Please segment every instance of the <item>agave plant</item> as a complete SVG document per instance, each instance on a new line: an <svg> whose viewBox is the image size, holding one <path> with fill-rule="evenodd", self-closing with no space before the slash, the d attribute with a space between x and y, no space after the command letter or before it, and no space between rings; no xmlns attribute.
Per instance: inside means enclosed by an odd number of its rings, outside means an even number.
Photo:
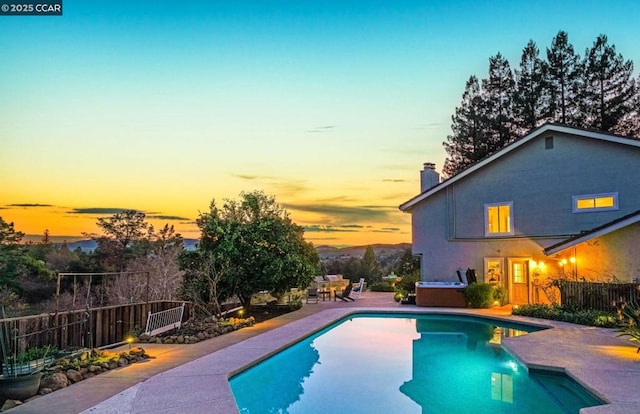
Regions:
<svg viewBox="0 0 640 414"><path fill-rule="evenodd" d="M632 301L621 306L622 319L620 324L620 328L616 331L621 333L617 336L628 336L630 341L632 341L640 343L640 307L636 301ZM638 346L637 352L640 352L640 346Z"/></svg>

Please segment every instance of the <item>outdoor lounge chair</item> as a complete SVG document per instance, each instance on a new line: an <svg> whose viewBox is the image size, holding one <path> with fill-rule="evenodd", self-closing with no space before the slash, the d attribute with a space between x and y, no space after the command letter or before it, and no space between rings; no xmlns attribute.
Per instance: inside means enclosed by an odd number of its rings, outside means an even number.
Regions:
<svg viewBox="0 0 640 414"><path fill-rule="evenodd" d="M306 302L307 303L309 303L310 298L311 300L315 299L315 303L318 303L319 301L318 287L310 287L307 289Z"/></svg>
<svg viewBox="0 0 640 414"><path fill-rule="evenodd" d="M348 283L344 290L340 293L336 291L334 295L334 301L337 301L337 299L340 299L345 302L351 301L355 301L356 300L350 297L350 296L352 288L352 283Z"/></svg>
<svg viewBox="0 0 640 414"><path fill-rule="evenodd" d="M475 269L468 268L465 274L466 276L468 285L470 285L476 283L477 283L477 279Z"/></svg>
<svg viewBox="0 0 640 414"><path fill-rule="evenodd" d="M366 283L364 278L360 278L359 282L357 286L351 290L349 297L352 299L359 299L362 292L365 288L366 287Z"/></svg>

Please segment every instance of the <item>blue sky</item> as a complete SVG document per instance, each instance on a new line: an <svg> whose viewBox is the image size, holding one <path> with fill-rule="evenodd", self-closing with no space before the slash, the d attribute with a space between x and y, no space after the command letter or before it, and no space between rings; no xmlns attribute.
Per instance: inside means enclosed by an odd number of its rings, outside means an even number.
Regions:
<svg viewBox="0 0 640 414"><path fill-rule="evenodd" d="M419 171L423 162L435 162L439 170L446 156L442 144L450 130L450 119L470 75L486 76L489 57L501 51L515 68L526 43L532 38L543 51L560 29L564 30L580 55L603 32L624 56L640 65L639 1L493 1L183 1L64 1L63 17L0 17L0 215L28 234L40 234L47 228L54 236L77 237L82 232L96 231L97 208L115 211L120 208L144 210L149 216L168 218L186 237L198 237L193 221L214 199L236 198L241 191L265 190L288 208L295 222L308 227L307 237L316 244L357 244L410 241L409 216L399 212L397 206L419 192Z"/></svg>

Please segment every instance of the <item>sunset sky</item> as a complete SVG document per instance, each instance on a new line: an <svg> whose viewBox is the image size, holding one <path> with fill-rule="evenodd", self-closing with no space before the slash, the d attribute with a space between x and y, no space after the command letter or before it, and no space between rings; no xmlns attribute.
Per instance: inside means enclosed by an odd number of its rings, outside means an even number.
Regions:
<svg viewBox="0 0 640 414"><path fill-rule="evenodd" d="M398 205L419 193L419 172L424 162L434 162L440 171L446 156L442 145L450 131L450 120L470 74L486 78L489 57L501 51L515 68L519 63L521 51L531 38L543 52L559 30L565 30L579 55L603 32L625 58L640 66L640 1L410 1L394 0L242 1L129 1L64 0L62 17L0 17L0 216L27 234L41 235L47 228L52 236L76 240L84 232L98 232L95 219L127 208L143 211L154 225L172 224L184 237L199 237L194 220L214 199L237 198L241 191L263 190L287 208L293 220L306 228L306 238L316 245L352 245L411 242L410 215L399 212Z"/></svg>

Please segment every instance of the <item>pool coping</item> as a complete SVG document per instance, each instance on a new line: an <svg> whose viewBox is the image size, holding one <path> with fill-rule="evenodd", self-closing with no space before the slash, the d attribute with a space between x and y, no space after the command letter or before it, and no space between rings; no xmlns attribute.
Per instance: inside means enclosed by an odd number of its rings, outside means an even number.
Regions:
<svg viewBox="0 0 640 414"><path fill-rule="evenodd" d="M501 315L469 309L437 308L385 308L364 306L358 307L327 309L258 335L154 376L122 392L83 412L94 414L123 413L139 414L148 413L239 413L228 381L230 377L271 356L294 343L315 333L343 318L358 313L380 313L407 314L426 313L464 315L526 324L548 328L522 336L503 339L503 348L526 366L532 368L564 372L596 396L609 404L581 409L582 414L613 414L633 412L640 412L640 385L636 382L640 371L640 357L635 353L637 349L610 329L589 327L554 321L507 315Z"/></svg>

